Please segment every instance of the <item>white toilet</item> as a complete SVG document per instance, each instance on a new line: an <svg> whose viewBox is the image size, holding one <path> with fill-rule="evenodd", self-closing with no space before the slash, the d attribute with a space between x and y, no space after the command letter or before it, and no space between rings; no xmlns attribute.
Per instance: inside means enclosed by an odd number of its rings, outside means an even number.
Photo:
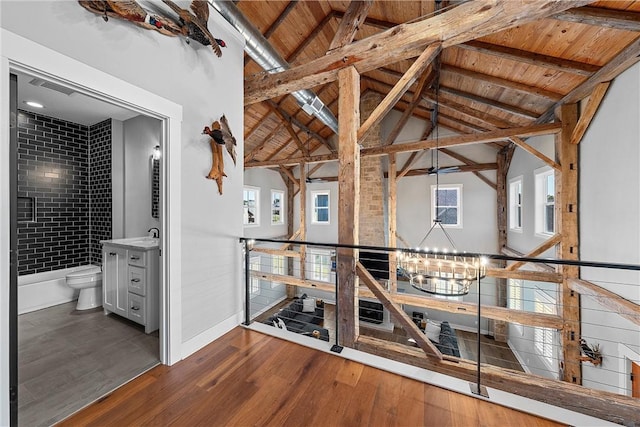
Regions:
<svg viewBox="0 0 640 427"><path fill-rule="evenodd" d="M71 288L80 290L76 308L78 310L85 310L102 306L102 274L101 267L97 266L92 266L66 275L66 284Z"/></svg>

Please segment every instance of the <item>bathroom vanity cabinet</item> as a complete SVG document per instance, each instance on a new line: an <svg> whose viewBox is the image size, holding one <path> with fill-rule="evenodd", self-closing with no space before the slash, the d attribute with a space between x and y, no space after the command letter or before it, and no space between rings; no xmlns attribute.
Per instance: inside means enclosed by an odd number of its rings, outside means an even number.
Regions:
<svg viewBox="0 0 640 427"><path fill-rule="evenodd" d="M111 312L127 318L144 326L147 334L159 329L159 251L156 238L153 246L153 239L116 239L118 240L103 241L103 307L106 312Z"/></svg>

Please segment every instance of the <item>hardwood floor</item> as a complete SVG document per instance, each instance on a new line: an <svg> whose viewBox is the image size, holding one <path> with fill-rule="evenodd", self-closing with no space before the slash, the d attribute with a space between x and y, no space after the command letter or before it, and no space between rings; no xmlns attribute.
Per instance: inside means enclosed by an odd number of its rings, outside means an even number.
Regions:
<svg viewBox="0 0 640 427"><path fill-rule="evenodd" d="M53 424L118 387L148 369L159 363L158 333L146 335L143 327L114 315L105 316L101 308L79 312L75 310L76 302L71 302L18 316L18 354L19 400L18 422L20 426L47 426Z"/></svg>
<svg viewBox="0 0 640 427"><path fill-rule="evenodd" d="M443 426L449 425L466 426L474 425L491 426L519 425L528 426L554 426L559 424L550 421L383 371L352 361L243 328L237 327L219 339L188 358L172 366L158 366L64 421L60 426L120 426L124 425L175 426Z"/></svg>

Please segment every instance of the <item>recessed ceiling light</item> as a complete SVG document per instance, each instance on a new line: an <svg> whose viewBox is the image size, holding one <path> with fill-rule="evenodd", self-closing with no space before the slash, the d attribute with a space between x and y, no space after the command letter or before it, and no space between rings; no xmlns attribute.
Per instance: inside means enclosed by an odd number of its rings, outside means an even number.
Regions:
<svg viewBox="0 0 640 427"><path fill-rule="evenodd" d="M40 103L33 101L25 101L24 103L34 108L45 108L43 107L45 106Z"/></svg>

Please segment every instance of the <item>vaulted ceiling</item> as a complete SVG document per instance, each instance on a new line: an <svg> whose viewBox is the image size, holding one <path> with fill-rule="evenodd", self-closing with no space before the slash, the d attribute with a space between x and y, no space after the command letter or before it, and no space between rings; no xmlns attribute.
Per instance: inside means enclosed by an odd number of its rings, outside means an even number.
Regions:
<svg viewBox="0 0 640 427"><path fill-rule="evenodd" d="M605 89L600 83L609 81L637 61L640 54L640 1L599 1L458 44L451 44L437 53L426 69L415 76L412 84L393 108L405 114L430 121L435 117L439 126L464 134L527 126L552 121L554 108L563 103L580 101L598 89L601 96ZM255 1L241 0L236 5L278 52L294 67L325 56L335 42L334 38L351 5L351 1ZM312 154L323 146L329 146L334 132L320 120L305 113L292 95L282 95L274 98L245 104L245 163L301 156L308 143ZM366 11L366 17L354 33L354 43L404 23L417 22L454 9L464 2L404 1L374 1ZM392 63L361 73L361 94L371 90L385 96L412 66L416 57ZM331 81L311 88L338 119L338 82ZM245 78L248 82L264 71L245 54ZM498 149L504 143L492 144Z"/></svg>

